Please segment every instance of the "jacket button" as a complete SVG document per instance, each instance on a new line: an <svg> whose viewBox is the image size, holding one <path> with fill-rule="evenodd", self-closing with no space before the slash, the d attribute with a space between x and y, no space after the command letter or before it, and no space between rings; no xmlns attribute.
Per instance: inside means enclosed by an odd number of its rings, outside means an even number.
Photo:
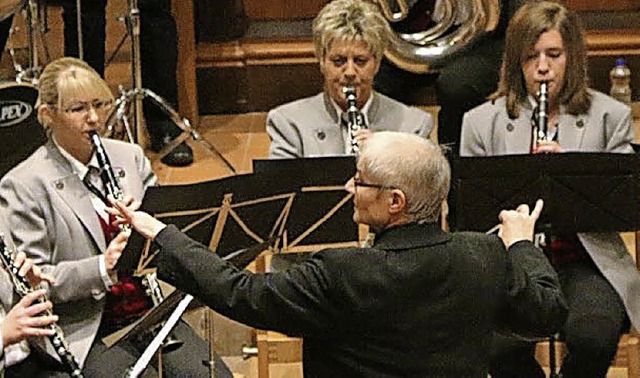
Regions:
<svg viewBox="0 0 640 378"><path fill-rule="evenodd" d="M579 129L580 128L584 127L584 121L580 119L581 120L577 120L576 125Z"/></svg>
<svg viewBox="0 0 640 378"><path fill-rule="evenodd" d="M508 123L506 127L509 132L512 132L514 129L514 125L512 123Z"/></svg>
<svg viewBox="0 0 640 378"><path fill-rule="evenodd" d="M322 130L317 130L316 132L318 140L325 140L326 136L326 133Z"/></svg>
<svg viewBox="0 0 640 378"><path fill-rule="evenodd" d="M100 300L104 297L106 293L104 291L97 289L92 289L91 292L92 297L96 300Z"/></svg>
<svg viewBox="0 0 640 378"><path fill-rule="evenodd" d="M64 183L60 181L57 181L55 184L56 189L60 190L64 189Z"/></svg>

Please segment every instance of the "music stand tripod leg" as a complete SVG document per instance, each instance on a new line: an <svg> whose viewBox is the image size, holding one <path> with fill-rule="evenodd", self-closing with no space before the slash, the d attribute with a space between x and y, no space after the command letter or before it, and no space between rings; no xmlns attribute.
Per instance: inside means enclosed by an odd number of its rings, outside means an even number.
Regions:
<svg viewBox="0 0 640 378"><path fill-rule="evenodd" d="M152 91L144 88L139 91L142 98L149 97L173 122L177 126L182 130L182 134L176 138L164 148L159 153L156 159L160 159L170 152L186 139L190 136L194 140L200 143L211 153L217 157L223 162L227 169L234 174L238 174L236 170L230 162L209 141L204 138L193 128L188 120L182 117L161 97Z"/></svg>
<svg viewBox="0 0 640 378"><path fill-rule="evenodd" d="M194 298L190 295L186 295L184 297L173 311L165 323L160 329L157 335L153 339L149 345L135 364L129 368L125 374L127 378L139 377L144 371L155 354L159 352L165 340L176 326L182 315L187 308L189 304Z"/></svg>
<svg viewBox="0 0 640 378"><path fill-rule="evenodd" d="M549 337L549 362L550 374L550 378L560 378L560 376L557 371L556 362L556 348L555 343L557 339L556 335L555 334Z"/></svg>

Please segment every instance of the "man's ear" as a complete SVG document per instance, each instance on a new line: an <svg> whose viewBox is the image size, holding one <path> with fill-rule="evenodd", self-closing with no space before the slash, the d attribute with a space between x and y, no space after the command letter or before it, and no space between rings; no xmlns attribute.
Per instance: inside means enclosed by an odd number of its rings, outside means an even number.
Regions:
<svg viewBox="0 0 640 378"><path fill-rule="evenodd" d="M406 199L405 195L403 191L398 189L393 189L390 191L389 208L389 212L392 214L398 214L404 211L406 207Z"/></svg>

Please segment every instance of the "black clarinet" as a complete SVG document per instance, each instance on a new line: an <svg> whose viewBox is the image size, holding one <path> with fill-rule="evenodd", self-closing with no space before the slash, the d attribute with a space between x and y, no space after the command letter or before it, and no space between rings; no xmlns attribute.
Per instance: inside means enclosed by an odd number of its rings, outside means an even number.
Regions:
<svg viewBox="0 0 640 378"><path fill-rule="evenodd" d="M91 139L100 168L100 175L105 188L106 192L114 197L117 201L123 201L123 193L119 185L107 154L101 139L97 132L93 131L90 134Z"/></svg>
<svg viewBox="0 0 640 378"><path fill-rule="evenodd" d="M48 327L56 333L48 337L55 350L66 370L71 377L80 378L84 377L81 369L76 359L69 349L64 337L62 329L54 323L46 327ZM2 235L0 235L0 259L11 279L15 290L18 295L23 297L33 290L26 278L19 275L19 269L14 265L14 261L11 252L5 243ZM47 316L54 315L50 309L42 313ZM47 299L41 296L39 300L44 303Z"/></svg>
<svg viewBox="0 0 640 378"><path fill-rule="evenodd" d="M115 200L123 201L123 193L117 180L108 156L101 139L97 132L93 131L90 134L100 169L100 173L102 181L108 194L112 195ZM155 307L165 300L154 272L151 274L147 274L142 278L142 282L146 289L146 293L151 299ZM165 342L163 351L170 351L180 346L183 342L172 335ZM119 229L125 230L131 227L127 224L121 224Z"/></svg>
<svg viewBox="0 0 640 378"><path fill-rule="evenodd" d="M347 110L348 130L350 142L350 153L356 155L359 153L359 147L355 135L356 132L362 129L366 129L367 127L364 121L364 117L363 115L357 106L357 95L354 87L349 86L347 87L343 87L343 92L345 95L347 102Z"/></svg>
<svg viewBox="0 0 640 378"><path fill-rule="evenodd" d="M537 98L538 103L533 115L532 122L532 127L533 131L532 138L532 153L536 149L541 142L550 141L548 130L548 82L542 81L540 83L540 87Z"/></svg>

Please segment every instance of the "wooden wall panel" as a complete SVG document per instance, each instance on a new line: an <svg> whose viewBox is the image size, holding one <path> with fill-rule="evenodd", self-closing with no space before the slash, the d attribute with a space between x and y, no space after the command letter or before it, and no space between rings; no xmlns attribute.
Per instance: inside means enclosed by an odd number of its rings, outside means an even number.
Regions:
<svg viewBox="0 0 640 378"><path fill-rule="evenodd" d="M201 115L255 111L265 111L284 102L316 93L321 89L322 82L313 53L312 41L309 37L297 38L276 35L268 37L240 38L225 42L209 43L198 43L196 49L197 89ZM617 57L627 57L632 71L632 89L636 100L640 99L640 68L637 63L640 56L640 30L634 23L615 26L627 29L597 28L587 31L586 39L590 58L590 72L594 88L604 92L609 91L608 73ZM251 22L253 17L285 17L284 21L304 16L313 16L327 0L315 0L295 4L300 9L292 9L285 0L224 0L229 1L243 1L247 18ZM402 101L414 105L435 105L436 101L432 81L425 80L425 88L417 93L408 94ZM624 8L628 9L620 12L587 12L592 17L609 17L613 14L639 14L633 7L640 7L640 0L609 0L608 9ZM602 2L596 1L564 0L571 8L602 7ZM212 0L193 0L197 2L206 2Z"/></svg>
<svg viewBox="0 0 640 378"><path fill-rule="evenodd" d="M322 77L316 63L306 63L302 64L253 65L238 67L222 67L198 68L197 73L197 83L199 98L200 115L213 114L255 112L263 112L284 103L319 93L322 89Z"/></svg>
<svg viewBox="0 0 640 378"><path fill-rule="evenodd" d="M314 18L322 7L330 1L326 0L304 0L300 1L290 0L243 0L245 14L251 20L256 20L279 19L277 20L308 18Z"/></svg>
<svg viewBox="0 0 640 378"><path fill-rule="evenodd" d="M633 10L640 10L640 0L564 0L564 3L571 9L578 11L610 11Z"/></svg>

